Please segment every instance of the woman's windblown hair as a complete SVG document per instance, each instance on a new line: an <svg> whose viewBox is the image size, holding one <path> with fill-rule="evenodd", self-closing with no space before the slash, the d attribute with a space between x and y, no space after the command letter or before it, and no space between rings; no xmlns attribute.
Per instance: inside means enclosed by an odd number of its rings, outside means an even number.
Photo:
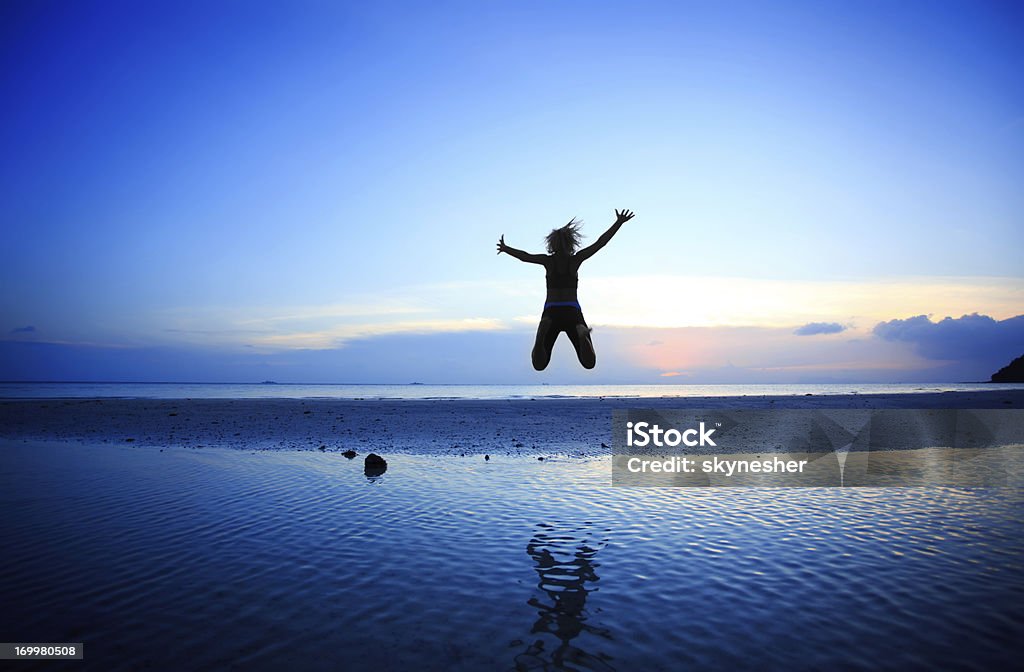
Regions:
<svg viewBox="0 0 1024 672"><path fill-rule="evenodd" d="M553 230L546 237L546 243L547 249L550 254L557 254L562 253L572 255L579 247L582 237L580 232L580 228L583 222L573 218L564 226Z"/></svg>

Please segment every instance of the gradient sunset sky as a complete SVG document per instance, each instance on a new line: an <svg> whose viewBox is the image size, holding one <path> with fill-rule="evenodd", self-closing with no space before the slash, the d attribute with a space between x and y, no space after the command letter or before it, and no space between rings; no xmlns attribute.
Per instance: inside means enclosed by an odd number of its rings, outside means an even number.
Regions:
<svg viewBox="0 0 1024 672"><path fill-rule="evenodd" d="M0 380L558 383L979 381L1024 350L1024 4L1000 2L59 2L13 1L0 6L0 190ZM528 356L544 296L543 268L493 254L499 234L513 246L541 253L544 234L577 215L585 221L586 245L612 223L617 206L637 213L612 242L581 268L580 301L594 334L599 366L584 372L563 337L546 372L534 373Z"/></svg>

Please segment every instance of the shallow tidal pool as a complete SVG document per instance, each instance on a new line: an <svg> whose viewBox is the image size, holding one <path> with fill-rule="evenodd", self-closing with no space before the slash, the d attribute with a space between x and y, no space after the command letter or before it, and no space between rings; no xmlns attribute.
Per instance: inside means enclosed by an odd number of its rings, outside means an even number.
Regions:
<svg viewBox="0 0 1024 672"><path fill-rule="evenodd" d="M0 640L10 642L84 642L86 659L74 669L173 669L454 670L664 670L685 668L1000 667L1016 661L1024 628L1024 490L1019 483L999 488L636 488L611 486L611 458L582 460L389 455L387 472L368 479L361 462L330 453L143 448L7 442L0 443L3 557L0 561Z"/></svg>

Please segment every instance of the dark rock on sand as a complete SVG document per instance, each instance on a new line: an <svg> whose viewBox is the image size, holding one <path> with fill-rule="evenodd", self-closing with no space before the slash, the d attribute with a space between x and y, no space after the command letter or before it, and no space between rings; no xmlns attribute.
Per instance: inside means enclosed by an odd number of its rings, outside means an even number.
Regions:
<svg viewBox="0 0 1024 672"><path fill-rule="evenodd" d="M991 376L990 382L997 383L1019 383L1024 382L1024 355L1018 357L1002 368Z"/></svg>
<svg viewBox="0 0 1024 672"><path fill-rule="evenodd" d="M373 453L371 453L364 459L364 472L366 476L377 476L383 474L387 468L387 461L380 456Z"/></svg>
<svg viewBox="0 0 1024 672"><path fill-rule="evenodd" d="M350 449L345 451L342 454L345 458L352 459L357 456L357 452L353 450Z"/></svg>

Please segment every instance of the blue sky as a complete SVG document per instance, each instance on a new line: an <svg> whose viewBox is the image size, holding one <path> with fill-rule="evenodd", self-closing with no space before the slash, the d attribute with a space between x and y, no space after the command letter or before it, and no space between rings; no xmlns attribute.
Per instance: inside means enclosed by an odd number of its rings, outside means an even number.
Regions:
<svg viewBox="0 0 1024 672"><path fill-rule="evenodd" d="M1019 37L1024 11L1015 3L949 2L665 3L215 3L13 2L0 9L1 189L0 379L279 380L319 382L745 382L813 380L938 380L983 378L1024 350L1024 277L1019 267L1024 238L1024 48ZM544 233L578 215L591 241L612 221L616 207L631 207L638 215L581 273L580 299L594 332L600 362L593 372L579 370L566 340L558 343L550 371L533 373L528 356L544 290L541 270L492 253L498 234L517 247L539 251ZM931 325L977 313L993 322L993 347L922 347L923 331L875 328L924 315ZM937 328L926 338L962 339L971 330Z"/></svg>

